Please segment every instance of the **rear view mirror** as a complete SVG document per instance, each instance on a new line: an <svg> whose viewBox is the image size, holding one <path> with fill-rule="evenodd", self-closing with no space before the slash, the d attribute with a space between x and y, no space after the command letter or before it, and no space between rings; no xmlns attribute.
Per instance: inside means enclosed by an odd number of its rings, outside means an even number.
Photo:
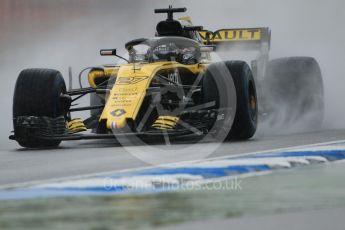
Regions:
<svg viewBox="0 0 345 230"><path fill-rule="evenodd" d="M206 46L201 46L200 49L201 52L212 52L216 51L216 46L210 45Z"/></svg>
<svg viewBox="0 0 345 230"><path fill-rule="evenodd" d="M100 55L103 56L117 56L116 51L116 49L101 49L100 51Z"/></svg>
<svg viewBox="0 0 345 230"><path fill-rule="evenodd" d="M122 59L128 63L130 63L128 62L130 61L125 58L121 56L117 55L116 50L117 49L101 49L100 51L100 55L103 56L114 56L119 58Z"/></svg>

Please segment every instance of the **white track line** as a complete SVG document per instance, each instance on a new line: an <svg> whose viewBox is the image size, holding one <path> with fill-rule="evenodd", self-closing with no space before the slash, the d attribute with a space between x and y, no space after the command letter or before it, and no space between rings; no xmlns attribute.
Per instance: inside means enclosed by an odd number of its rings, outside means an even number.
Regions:
<svg viewBox="0 0 345 230"><path fill-rule="evenodd" d="M58 178L43 180L36 180L28 182L16 183L4 185L0 185L0 189L11 189L28 187L37 186L41 184L46 184L57 183L72 180L77 180L101 176L106 176L111 174L124 173L132 172L142 170L153 169L161 167L169 168L187 164L200 162L225 159L233 158L243 156L279 152L295 150L303 148L308 148L321 146L326 145L341 144L341 143L345 144L345 140L337 140L339 141L322 142L311 144L295 146L283 148L279 148L261 151L245 153L231 155L229 156L225 156L195 160L181 162L169 164L165 164L154 166L147 166L121 170L109 171L97 173L87 174L75 176Z"/></svg>

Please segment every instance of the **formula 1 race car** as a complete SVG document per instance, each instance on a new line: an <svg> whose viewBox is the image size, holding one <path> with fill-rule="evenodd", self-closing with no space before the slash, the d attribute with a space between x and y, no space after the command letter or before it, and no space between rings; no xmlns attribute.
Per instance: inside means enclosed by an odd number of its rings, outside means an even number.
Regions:
<svg viewBox="0 0 345 230"><path fill-rule="evenodd" d="M125 46L128 53L126 57L118 55L115 49L100 50L100 55L117 57L127 63L86 68L79 75L80 88L67 90L64 79L59 71L48 69L26 69L21 72L16 83L13 102L13 114L14 134L9 138L17 141L21 146L32 148L55 147L65 140L98 139L129 137L133 136L141 138L167 138L194 136L199 139L207 136L217 141L232 139L249 139L256 133L259 117L274 113L277 118L280 112L274 105L278 103L286 105L291 121L310 111L315 115L311 120L313 125L321 122L323 110L323 89L320 69L315 59L304 57L286 58L269 61L270 40L271 36L269 28L233 29L225 29L214 32L203 30L202 26L193 26L188 16L175 21L173 13L186 12L185 8L170 8L164 9L156 9L154 13L167 13L167 19L158 23L156 37L149 39L143 38L130 41ZM245 61L235 60L212 62L212 54L222 45L232 48L259 49L259 54L250 67ZM86 95L90 95L90 105L83 107L76 107L75 102ZM75 118L73 114L81 111L91 111L91 115L87 119ZM89 87L82 87L82 77L86 70Z"/></svg>

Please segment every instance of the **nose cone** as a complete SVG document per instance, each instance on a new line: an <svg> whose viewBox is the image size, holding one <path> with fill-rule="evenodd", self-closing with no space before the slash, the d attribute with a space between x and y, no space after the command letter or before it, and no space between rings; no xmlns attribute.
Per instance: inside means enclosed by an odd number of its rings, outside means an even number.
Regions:
<svg viewBox="0 0 345 230"><path fill-rule="evenodd" d="M101 116L100 120L106 120L106 125L108 129L122 129L126 127L127 123L127 119L135 120L140 108L146 94L146 91L150 84L152 72L154 71L155 65L151 65L148 67L143 67L139 70L133 71L133 65L127 64L120 67L116 81L108 97L105 107Z"/></svg>
<svg viewBox="0 0 345 230"><path fill-rule="evenodd" d="M123 129L126 125L127 124L126 119L127 118L123 117L122 118L115 120L117 121L108 120L107 123L107 127L108 127L112 128L110 129L114 131L115 130Z"/></svg>

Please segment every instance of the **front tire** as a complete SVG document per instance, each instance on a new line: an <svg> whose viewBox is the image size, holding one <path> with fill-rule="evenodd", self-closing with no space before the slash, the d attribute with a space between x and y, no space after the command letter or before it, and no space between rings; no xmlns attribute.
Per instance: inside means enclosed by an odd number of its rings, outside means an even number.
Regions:
<svg viewBox="0 0 345 230"><path fill-rule="evenodd" d="M203 97L204 103L212 101L216 101L216 109L219 109L221 100L225 100L222 97L222 90L228 91L234 89L222 89L222 85L228 81L232 81L236 92L236 109L233 123L225 139L249 139L253 137L257 129L258 113L257 97L255 84L252 72L247 63L242 61L227 61L222 63L215 63L209 66L209 70L216 68L224 68L221 66L225 66L230 74L221 74L215 75L216 71L206 71L203 81Z"/></svg>
<svg viewBox="0 0 345 230"><path fill-rule="evenodd" d="M26 69L21 72L17 80L14 92L13 105L14 134L17 141L21 146L31 148L38 148L57 147L61 141L53 140L44 140L36 138L33 136L29 127L27 128L23 126L18 126L17 119L24 117L41 117L56 118L66 115L68 106L61 101L60 96L67 91L64 80L60 72L49 69Z"/></svg>

